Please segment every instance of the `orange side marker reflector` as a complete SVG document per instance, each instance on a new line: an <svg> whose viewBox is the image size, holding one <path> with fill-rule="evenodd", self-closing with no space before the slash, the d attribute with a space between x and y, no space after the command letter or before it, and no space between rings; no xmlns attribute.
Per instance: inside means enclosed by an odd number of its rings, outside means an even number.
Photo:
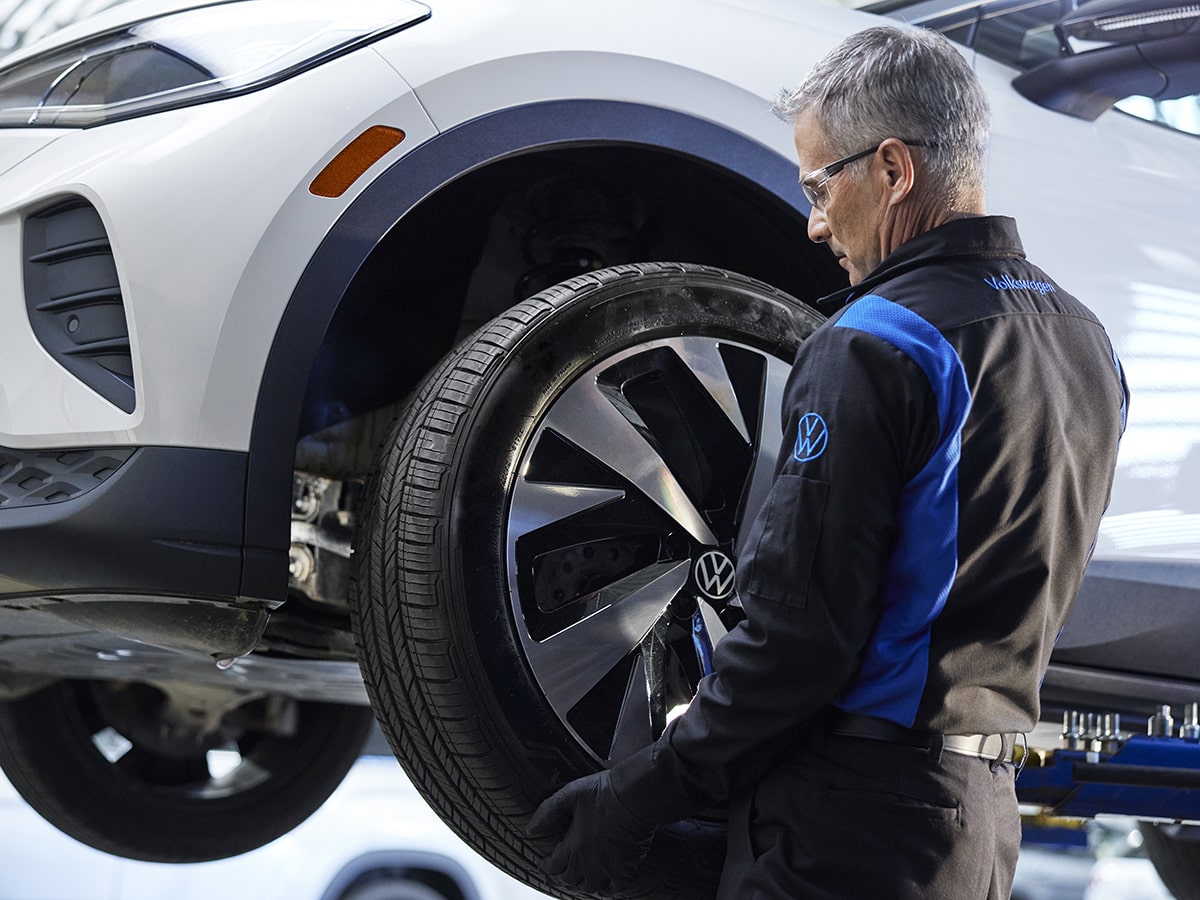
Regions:
<svg viewBox="0 0 1200 900"><path fill-rule="evenodd" d="M339 197L370 167L400 143L405 137L405 133L399 129L377 125L369 128L355 138L328 163L310 184L309 190L314 195L331 198Z"/></svg>

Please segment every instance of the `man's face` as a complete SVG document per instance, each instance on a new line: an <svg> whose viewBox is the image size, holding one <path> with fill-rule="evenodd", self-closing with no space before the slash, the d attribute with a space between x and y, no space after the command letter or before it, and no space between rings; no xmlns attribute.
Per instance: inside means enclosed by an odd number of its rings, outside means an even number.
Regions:
<svg viewBox="0 0 1200 900"><path fill-rule="evenodd" d="M823 203L815 205L808 224L808 237L815 242L828 244L849 276L852 285L860 282L883 258L881 233L886 204L869 172L857 171L875 166L876 160L873 154L851 164L830 178L824 187ZM825 133L808 111L796 117L794 135L801 180L807 178L826 166L837 161L825 148ZM819 182L822 176L818 173L814 178Z"/></svg>

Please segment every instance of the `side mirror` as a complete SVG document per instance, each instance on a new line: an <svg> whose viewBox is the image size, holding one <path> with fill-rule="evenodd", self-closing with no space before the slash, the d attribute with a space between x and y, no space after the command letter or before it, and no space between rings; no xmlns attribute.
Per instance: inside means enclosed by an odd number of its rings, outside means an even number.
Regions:
<svg viewBox="0 0 1200 900"><path fill-rule="evenodd" d="M1092 0L1061 19L1056 28L1061 46L1068 55L1045 62L1015 78L1013 87L1026 98L1049 109L1092 121L1121 99L1136 95L1162 100L1200 94L1200 4L1179 2L1171 5L1163 0Z"/></svg>

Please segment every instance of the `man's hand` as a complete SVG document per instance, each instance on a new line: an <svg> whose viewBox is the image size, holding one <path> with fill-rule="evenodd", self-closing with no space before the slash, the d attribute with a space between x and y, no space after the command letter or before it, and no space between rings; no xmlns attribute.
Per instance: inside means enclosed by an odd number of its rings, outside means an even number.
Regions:
<svg viewBox="0 0 1200 900"><path fill-rule="evenodd" d="M559 838L559 843L541 864L544 871L564 884L590 892L618 890L630 884L651 843L655 827L629 812L612 789L608 770L570 782L542 803L528 823L527 832L535 839Z"/></svg>

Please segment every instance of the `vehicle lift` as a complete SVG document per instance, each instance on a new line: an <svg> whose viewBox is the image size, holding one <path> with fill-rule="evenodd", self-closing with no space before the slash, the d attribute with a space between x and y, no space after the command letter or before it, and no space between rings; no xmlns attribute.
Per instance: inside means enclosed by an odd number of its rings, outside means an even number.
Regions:
<svg viewBox="0 0 1200 900"><path fill-rule="evenodd" d="M1019 803L1042 808L1040 818L1060 822L1073 819L1090 819L1103 814L1171 822L1200 822L1200 703L1186 705L1184 722L1176 731L1171 706L1163 705L1148 719L1145 734L1121 732L1120 715L1064 712L1061 749L1018 749L1020 772L1015 785Z"/></svg>

